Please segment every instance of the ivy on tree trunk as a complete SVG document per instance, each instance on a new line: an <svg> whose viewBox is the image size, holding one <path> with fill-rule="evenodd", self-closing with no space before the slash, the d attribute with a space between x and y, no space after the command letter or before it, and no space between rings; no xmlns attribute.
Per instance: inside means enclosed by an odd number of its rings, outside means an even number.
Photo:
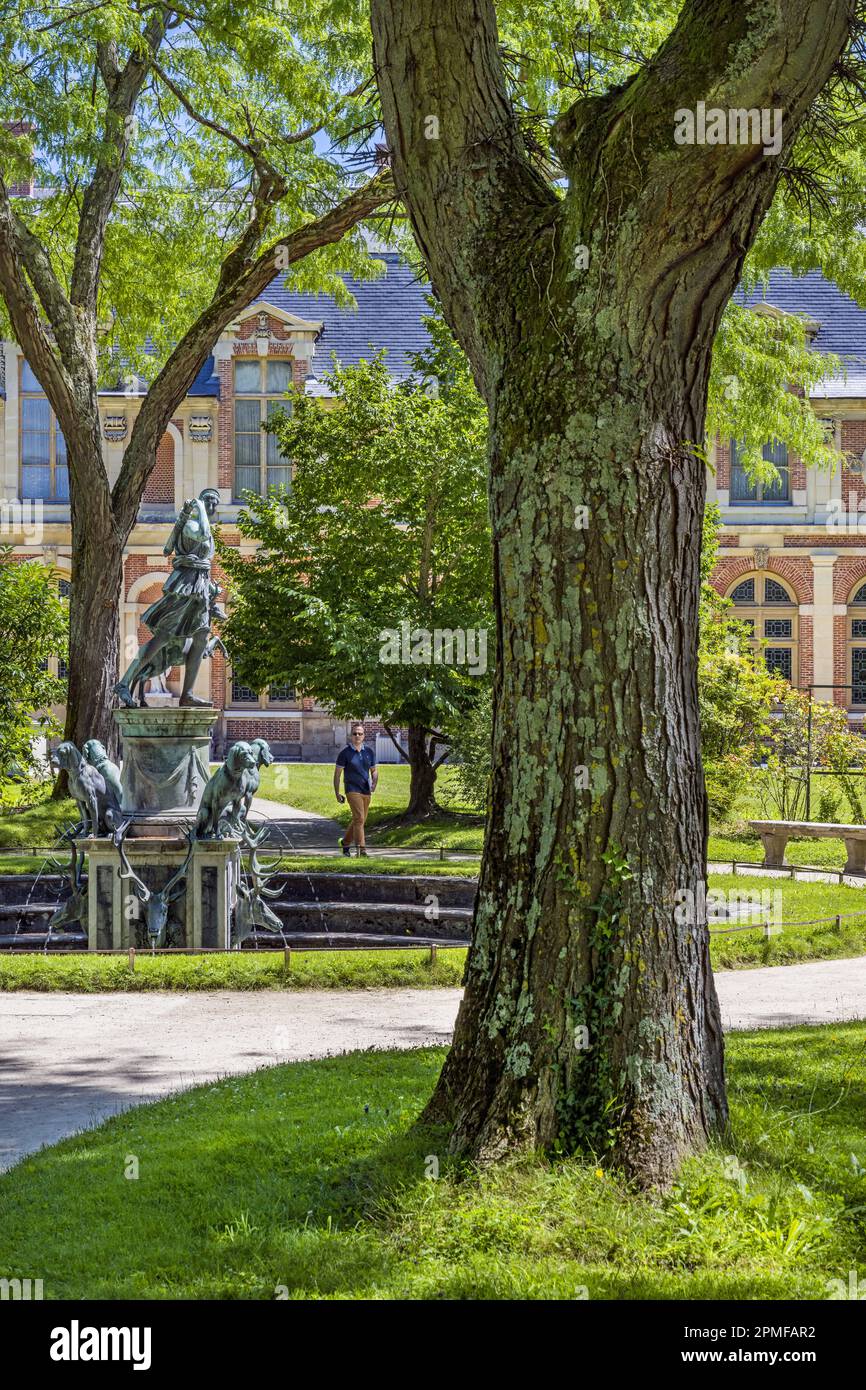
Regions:
<svg viewBox="0 0 866 1390"><path fill-rule="evenodd" d="M453 1148L483 1160L537 1146L604 1153L645 1186L667 1183L680 1159L726 1120L722 1029L709 960L706 919L676 911L678 896L706 877L706 803L701 770L696 681L699 562L706 468L701 458L712 340L799 126L846 44L852 7L841 0L690 0L661 50L623 87L575 103L554 127L554 143L569 181L563 196L551 189L528 156L503 75L492 0L372 0L374 52L394 170L444 313L465 348L490 412L490 493L494 546L498 665L494 698L492 797L462 1005L451 1050L425 1118L450 1123ZM777 159L753 145L677 145L674 113L700 101L716 107L782 109L783 143Z"/></svg>

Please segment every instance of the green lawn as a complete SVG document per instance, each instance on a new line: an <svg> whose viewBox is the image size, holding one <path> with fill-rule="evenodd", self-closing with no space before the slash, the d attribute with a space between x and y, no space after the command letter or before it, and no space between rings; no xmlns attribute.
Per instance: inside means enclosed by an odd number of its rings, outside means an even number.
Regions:
<svg viewBox="0 0 866 1390"><path fill-rule="evenodd" d="M456 802L444 813L420 824L402 827L386 824L403 811L408 803L409 769L406 765L382 764L376 797L372 801L368 826L371 855L377 846L414 848L437 847L479 854L483 844L483 818ZM339 806L333 795L333 768L331 764L285 763L262 769L261 796L328 817L345 827L350 820L347 808ZM734 860L763 863L763 847L746 823L749 819L766 818L760 795L760 771L755 771L754 780L728 825L713 827L709 844L709 860ZM74 802L44 802L22 813L0 815L0 848L52 845L63 826L76 818ZM786 857L792 863L839 869L845 865L845 847L839 840L790 840ZM0 855L0 872L33 872L41 866L42 860L22 855ZM835 784L832 778L814 776L812 816L816 816L820 794ZM451 786L452 770L443 767L438 780L443 790Z"/></svg>
<svg viewBox="0 0 866 1390"><path fill-rule="evenodd" d="M364 1054L264 1069L141 1107L28 1159L0 1178L0 1271L43 1280L45 1299L455 1299L826 1299L835 1280L866 1272L866 1075L866 1024L732 1036L727 1043L732 1132L705 1154L684 1164L677 1186L663 1200L643 1198L593 1160L511 1162L479 1175L447 1158L444 1134L410 1132L443 1060L442 1050Z"/></svg>
<svg viewBox="0 0 866 1390"><path fill-rule="evenodd" d="M434 963L427 948L387 951L368 950L292 952L290 967L285 969L283 950L190 956L153 956L137 952L134 971L130 971L127 956L114 956L45 954L0 955L0 991L27 990L94 992L192 991L221 989L250 990L364 989L392 987L430 988L460 985L467 951L463 948L439 949Z"/></svg>
<svg viewBox="0 0 866 1390"><path fill-rule="evenodd" d="M409 797L410 770L406 764L382 764L376 793L371 802L367 830L371 845L418 847L433 845L480 852L483 839L483 818L457 802L441 815L412 826L380 826L406 810ZM260 790L262 797L327 816L343 825L348 825L351 816L347 808L338 804L333 793L333 764L285 763L263 769ZM448 788L451 784L452 770L444 768L439 771L437 786Z"/></svg>
<svg viewBox="0 0 866 1390"><path fill-rule="evenodd" d="M713 934L711 944L711 959L716 969L791 963L808 960L851 957L866 953L866 894L861 888L740 874L710 874L707 888L724 891L729 908L736 900L729 895L736 891L740 901L752 901L763 906L754 921L769 919L772 926L781 925L782 931L766 940L761 930L740 931L725 935ZM814 919L835 919L837 914L843 917L838 929L834 920L804 926L797 923ZM742 926L752 919L744 919L731 925ZM865 915L846 918L852 912Z"/></svg>
<svg viewBox="0 0 866 1390"><path fill-rule="evenodd" d="M66 826L79 820L76 804L71 798L53 802L47 797L21 811L8 811L0 816L0 847L34 846L45 847L53 845Z"/></svg>

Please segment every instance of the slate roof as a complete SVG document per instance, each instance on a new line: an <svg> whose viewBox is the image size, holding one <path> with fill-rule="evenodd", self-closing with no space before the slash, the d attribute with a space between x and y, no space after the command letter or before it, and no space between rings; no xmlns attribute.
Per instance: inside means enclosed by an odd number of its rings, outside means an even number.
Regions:
<svg viewBox="0 0 866 1390"><path fill-rule="evenodd" d="M357 301L357 309L338 308L330 296L289 292L285 286L286 272L281 272L254 303L265 303L304 319L323 323L311 369L318 380L331 368L333 354L343 366L355 365L383 348L387 349L386 363L393 377L404 378L411 370L409 354L429 346L429 339L421 317L430 311L425 297L429 292L429 285L417 281L415 274L395 251L375 251L375 258L385 263L386 271L378 280L358 280L345 274L341 277ZM193 397L219 397L219 381L215 371L214 358L210 356L186 394ZM136 376L136 394L145 395L148 382ZM329 394L326 387L308 383L310 394ZM118 394L125 394L124 384L117 387Z"/></svg>
<svg viewBox="0 0 866 1390"><path fill-rule="evenodd" d="M811 343L815 351L835 353L846 360L847 377L830 378L810 395L820 398L866 396L866 311L815 270L797 278L785 269L772 272L766 291L762 288L748 295L739 290L735 297L739 302L754 306L762 301L786 313L806 315L821 325Z"/></svg>
<svg viewBox="0 0 866 1390"><path fill-rule="evenodd" d="M383 261L387 271L377 280L360 281L348 276L341 277L357 301L357 310L337 308L330 296L292 293L284 287L285 273L281 273L258 298L257 302L263 302L308 320L323 321L324 327L318 341L312 370L317 378L330 369L333 354L343 366L355 365L382 348L387 348L386 364L394 377L405 377L411 370L408 354L430 345L421 317L430 312L424 296L429 293L429 285L417 281L414 271L404 263L397 252L375 252L375 259Z"/></svg>
<svg viewBox="0 0 866 1390"><path fill-rule="evenodd" d="M404 377L410 372L409 353L425 348L429 341L421 319L428 309L425 297L429 290L394 251L376 251L376 258L384 262L387 272L375 282L342 277L357 301L357 310L337 308L330 296L292 293L285 288L285 274L281 272L255 302L264 302L305 319L324 322L312 370L318 379L330 368L333 353L342 365L354 365L384 347L390 372L396 377ZM738 290L736 300L754 306L762 301L784 312L804 314L820 324L812 345L818 352L832 352L847 360L847 378L831 379L811 394L823 398L866 396L866 311L815 270L797 278L784 269L772 273L766 291L762 288L748 295ZM211 355L187 393L195 397L218 397L219 387ZM143 394L147 384L138 378L137 389ZM322 394L311 382L307 388Z"/></svg>

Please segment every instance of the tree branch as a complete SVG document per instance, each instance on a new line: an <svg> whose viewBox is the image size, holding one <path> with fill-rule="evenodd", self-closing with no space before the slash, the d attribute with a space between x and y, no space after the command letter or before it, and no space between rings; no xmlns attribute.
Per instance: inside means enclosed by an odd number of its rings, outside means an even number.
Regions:
<svg viewBox="0 0 866 1390"><path fill-rule="evenodd" d="M370 213L394 198L393 180L387 172L377 176L318 219L313 220L266 248L255 260L242 267L229 285L222 285L222 275L213 299L175 347L145 396L124 455L124 461L111 497L120 526L133 525L142 491L152 466L154 451L176 409L211 352L218 336L238 313L254 301L274 279L278 272L323 246L339 241L343 235Z"/></svg>
<svg viewBox="0 0 866 1390"><path fill-rule="evenodd" d="M108 96L101 151L91 180L83 197L70 286L70 302L95 315L101 262L108 219L121 187L123 172L132 136L132 119L140 92L165 33L166 15L160 6L151 17L142 36L145 53L133 53L121 71L113 44L97 45L97 62Z"/></svg>
<svg viewBox="0 0 866 1390"><path fill-rule="evenodd" d="M24 271L32 266L36 273L31 275L34 284L40 285L45 297L44 306L48 317L55 298L55 287L50 283L53 276L47 256L37 238L24 228L12 207L4 180L0 177L0 290L7 306L15 334L31 365L43 383L63 429L67 429L74 417L74 399L71 381L56 353L40 314L34 293Z"/></svg>
<svg viewBox="0 0 866 1390"><path fill-rule="evenodd" d="M447 316L468 352L482 391L486 366L480 324L492 312L498 320L507 307L494 283L512 257L523 258L534 237L528 229L554 216L560 201L528 159L518 120L508 96L499 49L493 0L373 0L371 11L377 79L398 189L407 204L415 234Z"/></svg>

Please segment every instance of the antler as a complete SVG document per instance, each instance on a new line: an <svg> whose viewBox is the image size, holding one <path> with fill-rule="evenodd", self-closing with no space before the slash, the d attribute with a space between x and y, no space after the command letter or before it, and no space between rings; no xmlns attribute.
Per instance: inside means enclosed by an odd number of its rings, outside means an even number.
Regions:
<svg viewBox="0 0 866 1390"><path fill-rule="evenodd" d="M123 866L127 872L125 873L118 869L118 875L123 880L132 880L134 890L141 901L146 903L151 897L151 891L138 876L132 868L125 853L123 845L123 837L127 826L125 825L115 838L115 843Z"/></svg>
<svg viewBox="0 0 866 1390"><path fill-rule="evenodd" d="M269 882L279 871L282 860L281 855L274 865L262 866L258 863L257 849L253 849L250 862L250 874L253 880L256 893L260 895L275 898L280 896L282 889L267 889L263 885Z"/></svg>
<svg viewBox="0 0 866 1390"><path fill-rule="evenodd" d="M167 895L178 881L186 874L195 846L195 827L191 826L188 836L189 848L185 859L174 874L165 885L161 891Z"/></svg>

